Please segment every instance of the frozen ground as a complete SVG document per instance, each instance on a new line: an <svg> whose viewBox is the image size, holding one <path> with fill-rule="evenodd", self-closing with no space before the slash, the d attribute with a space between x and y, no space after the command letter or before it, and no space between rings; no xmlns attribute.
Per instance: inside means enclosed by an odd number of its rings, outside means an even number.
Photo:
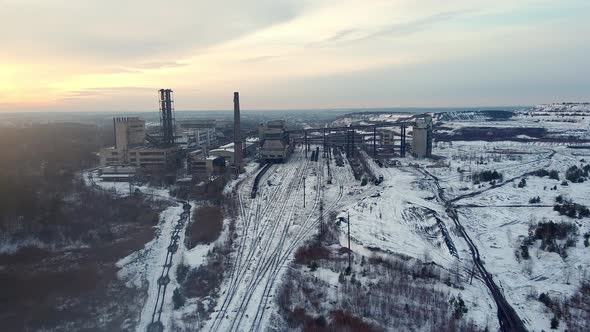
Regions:
<svg viewBox="0 0 590 332"><path fill-rule="evenodd" d="M434 150L436 154L446 157L443 163L434 164L426 161L417 162L439 178L448 195L459 208L459 218L476 244L488 271L493 275L508 301L531 331L549 330L552 313L537 299L540 293L548 293L552 298L565 299L571 297L578 287L590 265L589 249L583 246L581 236L575 247L569 249L567 258L538 249L538 244L532 249L530 261L518 261L515 252L529 233L529 224L542 221L571 222L578 224L580 235L590 231L588 219L572 219L558 214L552 208L556 196L561 195L581 204L590 205L590 183L571 183L567 186L560 185L567 167L580 164L580 159L585 158L579 151L568 149L565 145L509 142L453 142L452 144L442 143ZM504 181L515 178L515 182L501 182L497 187L486 183L474 185L471 180L471 175L484 170L496 170L504 174ZM547 177L525 176L527 184L523 189L516 186L525 173L542 168L559 171L561 180L552 180ZM540 196L540 203L530 205L529 198ZM564 331L568 327L560 324L560 329ZM457 169L465 170L461 175Z"/></svg>
<svg viewBox="0 0 590 332"><path fill-rule="evenodd" d="M111 191L115 195L127 195L137 189L156 200L169 201L172 205L160 214L159 222L155 227L155 237L140 250L133 253L117 262L119 269L118 277L126 282L127 287L146 288L147 295L136 331L145 332L150 324L160 322L166 331L171 324L172 310L172 292L178 285L176 278L176 267L183 258L190 264L197 265L206 254L206 250L198 246L189 252L185 253L184 238L185 234L184 229L188 216L196 206L194 202L189 204L190 210L185 210L183 202L171 197L167 189L155 188L146 185L129 187L129 183L103 182L99 180L95 171L84 173L86 183L98 189ZM170 280L163 286L159 281L165 274ZM170 247L173 243L177 243L176 249L172 251Z"/></svg>

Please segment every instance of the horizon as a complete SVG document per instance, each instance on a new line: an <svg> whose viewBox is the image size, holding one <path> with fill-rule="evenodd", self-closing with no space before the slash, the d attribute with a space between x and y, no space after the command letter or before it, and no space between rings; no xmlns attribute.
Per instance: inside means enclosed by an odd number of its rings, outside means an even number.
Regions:
<svg viewBox="0 0 590 332"><path fill-rule="evenodd" d="M99 111L140 112L157 103L156 89L170 87L175 91L176 108L186 110L222 110L231 104L231 92L240 90L245 105L257 110L288 109L332 109L387 108L380 105L423 108L438 107L454 108L458 105L537 105L569 100L587 100L590 83L590 66L587 61L590 48L585 38L590 32L590 23L586 18L590 3L583 0L526 0L439 1L379 0L368 2L360 0L333 1L260 0L249 4L234 0L223 0L213 3L201 1L175 1L162 13L154 0L132 1L122 5L112 0L87 0L80 4L57 0L4 0L0 14L0 28L11 33L3 36L3 51L0 55L0 112L60 111L83 112Z"/></svg>
<svg viewBox="0 0 590 332"><path fill-rule="evenodd" d="M461 111L478 110L482 111L487 110L507 110L531 108L537 105L485 105L479 106L432 106L424 107L416 106L370 107L345 107L323 108L283 108L285 109L275 108L259 109L241 108L241 112L296 112L317 111L340 112L352 111L367 112L396 112L404 113L404 110L456 110ZM60 114L78 113L89 114L102 114L135 113L139 114L157 112L156 107L152 110L98 110L81 112L78 110L64 110L54 111L48 110L44 111L36 110L11 111L1 112L0 110L0 115L25 114L31 114L38 113L43 114L47 113ZM228 112L233 113L233 109L175 109L174 112ZM555 102L558 103L564 103L583 104L588 102Z"/></svg>

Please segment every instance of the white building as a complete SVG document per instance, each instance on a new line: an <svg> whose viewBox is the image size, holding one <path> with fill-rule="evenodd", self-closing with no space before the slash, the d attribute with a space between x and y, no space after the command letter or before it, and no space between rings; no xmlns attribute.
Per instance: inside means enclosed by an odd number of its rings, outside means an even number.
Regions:
<svg viewBox="0 0 590 332"><path fill-rule="evenodd" d="M432 119L430 116L426 116L423 118L418 118L413 128L412 137L412 154L416 157L431 157L432 153Z"/></svg>

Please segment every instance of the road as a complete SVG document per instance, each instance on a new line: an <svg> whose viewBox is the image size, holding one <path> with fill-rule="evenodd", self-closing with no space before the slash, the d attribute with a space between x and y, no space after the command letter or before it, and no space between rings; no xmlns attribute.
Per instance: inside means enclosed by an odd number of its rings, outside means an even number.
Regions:
<svg viewBox="0 0 590 332"><path fill-rule="evenodd" d="M527 331L522 321L512 306L508 302L494 281L492 275L487 271L481 258L478 249L460 222L456 207L452 204L459 199L447 200L444 195L444 188L440 187L439 179L424 169L419 169L422 173L432 178L437 188L437 194L440 201L444 203L448 216L452 219L458 229L465 240L470 250L474 264L477 268L481 279L489 290L497 306L497 315L501 330L506 332L511 331ZM468 195L471 197L476 195ZM481 194L481 192L476 193Z"/></svg>

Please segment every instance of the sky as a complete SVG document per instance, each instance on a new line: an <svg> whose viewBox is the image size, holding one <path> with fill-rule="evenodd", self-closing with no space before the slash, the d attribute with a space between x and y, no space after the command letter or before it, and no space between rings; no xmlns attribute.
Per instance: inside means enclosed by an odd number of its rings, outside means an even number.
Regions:
<svg viewBox="0 0 590 332"><path fill-rule="evenodd" d="M0 0L0 112L52 111L148 111L157 109L157 89L174 89L176 110L201 110L232 109L233 91L239 91L243 109L365 108L380 107L430 107L524 105L566 101L590 101L590 0L217 0L213 1L195 0Z"/></svg>

